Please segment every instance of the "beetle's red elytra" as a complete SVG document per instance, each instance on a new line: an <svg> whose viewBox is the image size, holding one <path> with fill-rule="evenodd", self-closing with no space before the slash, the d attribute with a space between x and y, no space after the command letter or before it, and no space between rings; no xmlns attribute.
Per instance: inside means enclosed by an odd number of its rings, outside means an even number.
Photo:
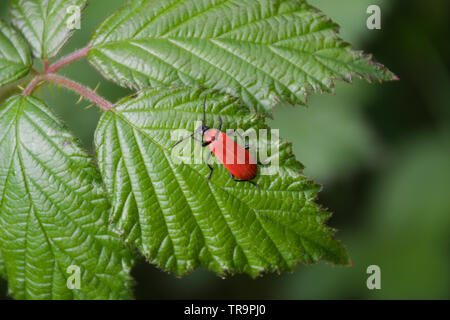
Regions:
<svg viewBox="0 0 450 320"><path fill-rule="evenodd" d="M256 162L250 153L245 148L241 146L226 134L215 129L209 129L205 134L204 138L206 143L208 143L211 151L234 177L243 180L250 180L256 177L257 173L257 167Z"/></svg>
<svg viewBox="0 0 450 320"><path fill-rule="evenodd" d="M211 155L214 154L223 165L229 172L233 180L237 182L250 182L257 188L257 184L251 180L255 178L257 174L257 163L253 156L248 151L248 146L244 147L240 145L229 136L221 131L222 125L222 119L219 115L220 124L218 129L211 129L205 125L206 119L206 97L205 97L203 109L203 115L202 126L194 131L194 133L187 137L180 140L173 145L172 148L181 142L189 138L195 139L194 135L198 133L202 133L202 146L204 147L209 146L210 152L205 161L210 170L208 177L208 181L211 177L213 172L213 167L208 163Z"/></svg>

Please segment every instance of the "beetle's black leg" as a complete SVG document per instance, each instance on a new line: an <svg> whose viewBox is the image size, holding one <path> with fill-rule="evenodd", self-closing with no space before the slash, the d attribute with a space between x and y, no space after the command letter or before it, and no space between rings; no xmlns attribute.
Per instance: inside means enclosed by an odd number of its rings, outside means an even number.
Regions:
<svg viewBox="0 0 450 320"><path fill-rule="evenodd" d="M218 131L221 131L223 123L222 117L220 115L219 117L219 121L220 123L219 124Z"/></svg>
<svg viewBox="0 0 450 320"><path fill-rule="evenodd" d="M209 164L209 160L212 154L212 152L210 152L207 157L206 156L205 162L209 168L210 170L210 172L208 176L208 181L210 180L213 172L213 167Z"/></svg>
<svg viewBox="0 0 450 320"><path fill-rule="evenodd" d="M255 182L251 180L248 180L248 182L255 186L256 189L258 189L258 184Z"/></svg>
<svg viewBox="0 0 450 320"><path fill-rule="evenodd" d="M257 183L251 180L244 180L236 179L236 177L231 173L230 172L231 179L235 182L248 182L255 186L256 189L258 189L258 187Z"/></svg>
<svg viewBox="0 0 450 320"><path fill-rule="evenodd" d="M208 180L207 178L208 182L211 178L213 171L213 167L209 164L207 164L208 168L209 166L210 172L208 175Z"/></svg>

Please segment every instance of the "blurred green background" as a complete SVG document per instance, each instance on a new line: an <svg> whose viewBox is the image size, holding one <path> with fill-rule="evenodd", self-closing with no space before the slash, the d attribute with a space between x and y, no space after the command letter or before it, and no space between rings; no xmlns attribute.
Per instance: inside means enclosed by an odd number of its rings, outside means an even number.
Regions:
<svg viewBox="0 0 450 320"><path fill-rule="evenodd" d="M312 96L309 101L309 108L278 107L271 125L281 130L282 137L294 142L294 149L298 159L306 165L306 173L324 186L319 201L335 213L329 224L340 230L337 235L347 247L355 266L342 268L328 265L300 266L293 274L271 275L255 280L243 275L224 280L202 269L179 279L141 261L132 272L137 282L135 290L136 297L142 299L188 298L305 299L450 299L450 63L449 23L450 2L446 0L423 1L355 0L309 0L342 26L341 36L356 47L372 54L401 78L401 82L373 84L357 81L352 85L337 83L335 95ZM81 139L87 149L92 153L92 137L100 112L95 108L85 109L87 102L76 105L78 97L69 92L52 88L45 88L37 92ZM114 10L122 5L123 0L92 0L83 15L82 26L61 54L65 54L85 45L96 26ZM98 92L114 101L129 92L106 81L85 61L79 61L60 72L92 87L102 82ZM366 25L366 10L369 4L379 4L382 10L382 30L367 30ZM366 286L368 265L378 265L381 269L381 290L368 290ZM0 2L0 16L6 19L9 0ZM0 298L6 298L6 283L0 280Z"/></svg>

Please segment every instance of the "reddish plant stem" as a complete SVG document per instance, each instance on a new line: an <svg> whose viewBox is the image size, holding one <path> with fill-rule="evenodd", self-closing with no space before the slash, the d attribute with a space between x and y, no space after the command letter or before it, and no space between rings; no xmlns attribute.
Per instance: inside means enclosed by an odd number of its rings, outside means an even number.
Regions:
<svg viewBox="0 0 450 320"><path fill-rule="evenodd" d="M27 96L31 95L36 88L37 87L38 87L40 83L44 81L43 76L42 74L39 74L31 80L26 87L22 93L22 96Z"/></svg>
<svg viewBox="0 0 450 320"><path fill-rule="evenodd" d="M90 89L81 85L76 82L61 76L54 74L41 74L36 77L29 83L27 87L24 91L22 95L25 96L31 95L32 93L39 84L44 81L50 82L64 87L68 89L77 93L84 98L92 102L101 108L106 111L114 109L114 105L110 102L100 96Z"/></svg>
<svg viewBox="0 0 450 320"><path fill-rule="evenodd" d="M44 72L47 72L48 68L49 68L50 64L48 59L43 59L42 61L44 69Z"/></svg>
<svg viewBox="0 0 450 320"><path fill-rule="evenodd" d="M54 73L63 67L77 60L87 56L88 53L91 48L89 47L85 47L79 50L78 50L71 54L67 56L62 58L54 63L46 67L44 73Z"/></svg>
<svg viewBox="0 0 450 320"><path fill-rule="evenodd" d="M97 94L90 89L76 82L56 74L54 73L63 67L73 62L86 56L91 48L89 47L85 47L59 60L53 64L49 64L49 60L45 59L43 60L44 72L36 75L36 77L32 79L22 93L23 96L30 96L36 88L43 82L50 82L64 87L77 93L84 98L92 102L104 110L110 110L114 109L113 104Z"/></svg>
<svg viewBox="0 0 450 320"><path fill-rule="evenodd" d="M44 79L49 82L57 84L69 89L77 93L86 99L94 103L101 108L106 111L114 109L113 104L97 94L90 89L81 85L74 81L58 75L54 74L44 74Z"/></svg>

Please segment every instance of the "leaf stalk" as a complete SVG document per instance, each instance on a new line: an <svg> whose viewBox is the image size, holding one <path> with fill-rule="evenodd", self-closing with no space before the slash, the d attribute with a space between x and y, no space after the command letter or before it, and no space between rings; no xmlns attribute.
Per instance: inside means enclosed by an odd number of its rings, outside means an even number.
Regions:
<svg viewBox="0 0 450 320"><path fill-rule="evenodd" d="M31 80L23 91L22 96L30 96L38 86L45 82L53 83L66 88L77 93L82 97L90 101L106 111L114 109L114 105L96 93L95 90L92 90L72 80L56 74L54 73L63 67L75 61L84 57L88 54L90 47L85 47L63 58L52 64L50 64L48 60L43 60L44 70L42 73L36 73L36 76Z"/></svg>
<svg viewBox="0 0 450 320"><path fill-rule="evenodd" d="M86 57L91 48L87 46L72 53L67 56L64 57L52 64L45 67L45 63L44 66L44 73L54 73L56 72L63 67L73 62L82 58Z"/></svg>

